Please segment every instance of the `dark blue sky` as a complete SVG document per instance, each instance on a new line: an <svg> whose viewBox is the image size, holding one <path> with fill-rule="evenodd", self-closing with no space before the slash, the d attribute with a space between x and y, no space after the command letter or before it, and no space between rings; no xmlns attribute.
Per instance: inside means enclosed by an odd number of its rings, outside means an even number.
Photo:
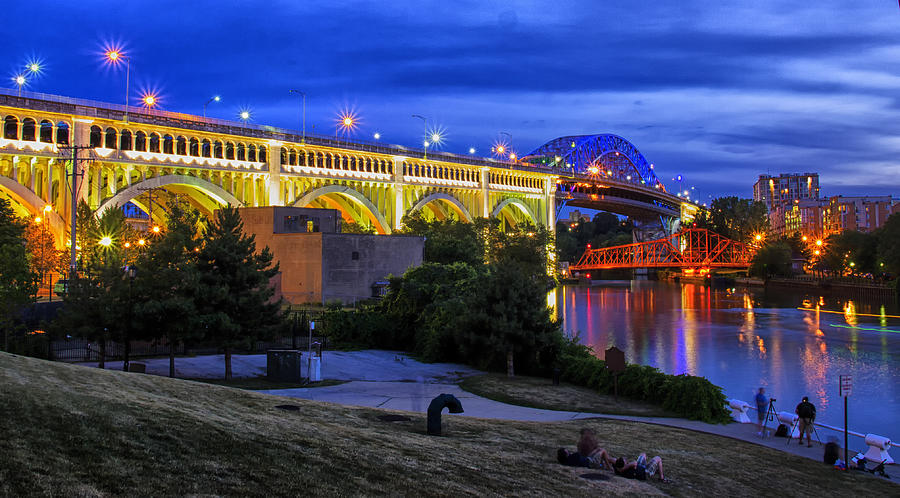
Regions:
<svg viewBox="0 0 900 498"><path fill-rule="evenodd" d="M677 173L697 189L701 201L720 195L748 196L759 173L819 171L823 194L900 194L900 68L900 10L896 1L741 2L701 1L557 1L549 2L485 1L348 2L171 0L118 2L33 0L2 3L0 59L11 79L32 56L44 60L44 74L27 84L29 90L113 102L124 101L124 73L102 65L103 44L121 43L132 59L132 96L142 88L159 89L163 109L199 114L206 99L220 93L223 101L209 106L209 116L235 119L241 106L251 108L254 122L299 129L299 100L288 89L297 88L308 94L307 131L333 133L339 110L350 107L362 118L356 137L369 140L377 130L385 142L413 145L422 139L422 122L410 116L419 113L446 130L446 150L464 153L472 146L485 156L502 131L512 135L512 146L523 155L557 136L609 132L628 138L649 159L667 185Z"/></svg>

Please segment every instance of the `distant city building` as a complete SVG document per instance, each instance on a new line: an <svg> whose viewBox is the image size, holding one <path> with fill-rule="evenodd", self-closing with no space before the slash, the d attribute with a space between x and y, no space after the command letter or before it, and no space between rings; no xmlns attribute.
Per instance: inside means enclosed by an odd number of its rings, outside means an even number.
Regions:
<svg viewBox="0 0 900 498"><path fill-rule="evenodd" d="M578 210L572 210L569 215L569 219L561 219L557 221L563 224L570 228L578 225L578 224L591 221L591 217L587 215L583 214Z"/></svg>
<svg viewBox="0 0 900 498"><path fill-rule="evenodd" d="M891 196L877 196L855 197L834 196L829 199L824 215L824 229L826 234L839 233L846 230L865 232L873 231L883 226L892 212L893 204Z"/></svg>
<svg viewBox="0 0 900 498"><path fill-rule="evenodd" d="M790 174L786 173L778 176L760 175L758 180L753 187L753 201L764 202L770 214L774 208L783 204L793 204L797 202L810 199L815 200L819 199L819 173Z"/></svg>
<svg viewBox="0 0 900 498"><path fill-rule="evenodd" d="M255 234L258 251L267 245L279 264L280 274L271 280L277 294L292 304L338 302L351 303L383 294L388 275L401 276L407 269L422 264L424 252L424 238L417 236L350 234L340 233L340 211L331 209L298 208L292 207L257 207L239 209L246 233Z"/></svg>
<svg viewBox="0 0 900 498"><path fill-rule="evenodd" d="M770 230L777 235L788 235L797 232L810 238L819 239L848 230L864 232L871 232L883 226L890 215L900 211L900 202L895 204L890 196L858 196L854 197L834 196L823 200L804 200L776 205L769 213Z"/></svg>

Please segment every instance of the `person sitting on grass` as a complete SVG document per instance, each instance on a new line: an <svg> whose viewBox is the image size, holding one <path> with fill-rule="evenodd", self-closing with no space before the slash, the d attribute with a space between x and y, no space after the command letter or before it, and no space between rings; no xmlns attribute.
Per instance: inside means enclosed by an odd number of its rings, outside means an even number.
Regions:
<svg viewBox="0 0 900 498"><path fill-rule="evenodd" d="M645 453L641 453L636 461L628 463L626 459L620 457L614 463L614 470L616 474L629 479L645 480L649 477L658 474L659 480L667 483L672 481L664 477L662 462L661 457L657 456L648 462L647 457Z"/></svg>
<svg viewBox="0 0 900 498"><path fill-rule="evenodd" d="M559 448L557 452L557 459L560 464L575 467L592 467L593 461L577 452L571 451L565 448Z"/></svg>
<svg viewBox="0 0 900 498"><path fill-rule="evenodd" d="M612 469L614 460L604 448L602 448L596 438L595 432L589 428L583 428L580 432L580 438L577 444L578 453L591 459L596 463L595 468L601 468Z"/></svg>

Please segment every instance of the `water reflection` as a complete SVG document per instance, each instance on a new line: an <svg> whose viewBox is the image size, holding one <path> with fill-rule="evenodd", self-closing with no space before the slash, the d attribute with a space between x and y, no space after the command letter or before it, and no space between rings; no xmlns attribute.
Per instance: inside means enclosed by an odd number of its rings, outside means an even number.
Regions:
<svg viewBox="0 0 900 498"><path fill-rule="evenodd" d="M900 424L900 315L895 304L870 303L789 292L767 292L742 289L716 289L690 284L677 285L646 281L620 281L592 287L561 287L556 294L557 312L568 335L580 334L581 342L592 346L597 354L614 345L623 350L629 362L653 365L668 373L702 375L724 388L726 396L752 401L754 391L762 385L779 400L778 410L792 411L802 395L808 395L819 408L819 421L836 425L843 424L837 385L839 374L854 375L854 394L851 400L851 426L858 431L883 433ZM887 436L900 437L896 429Z"/></svg>

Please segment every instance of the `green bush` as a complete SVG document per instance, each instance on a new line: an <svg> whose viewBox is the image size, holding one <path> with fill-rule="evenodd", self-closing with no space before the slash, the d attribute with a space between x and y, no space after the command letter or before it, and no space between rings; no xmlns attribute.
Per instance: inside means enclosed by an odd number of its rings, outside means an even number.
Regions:
<svg viewBox="0 0 900 498"><path fill-rule="evenodd" d="M619 395L660 405L678 416L710 423L725 423L730 421L730 415L725 406L726 400L721 388L713 384L705 378L687 375L668 375L653 367L629 364L624 372L619 375L618 384ZM577 339L569 341L560 354L561 379L565 381L594 389L603 394L613 394L615 378L606 368L605 362L593 356L591 348L576 343Z"/></svg>

